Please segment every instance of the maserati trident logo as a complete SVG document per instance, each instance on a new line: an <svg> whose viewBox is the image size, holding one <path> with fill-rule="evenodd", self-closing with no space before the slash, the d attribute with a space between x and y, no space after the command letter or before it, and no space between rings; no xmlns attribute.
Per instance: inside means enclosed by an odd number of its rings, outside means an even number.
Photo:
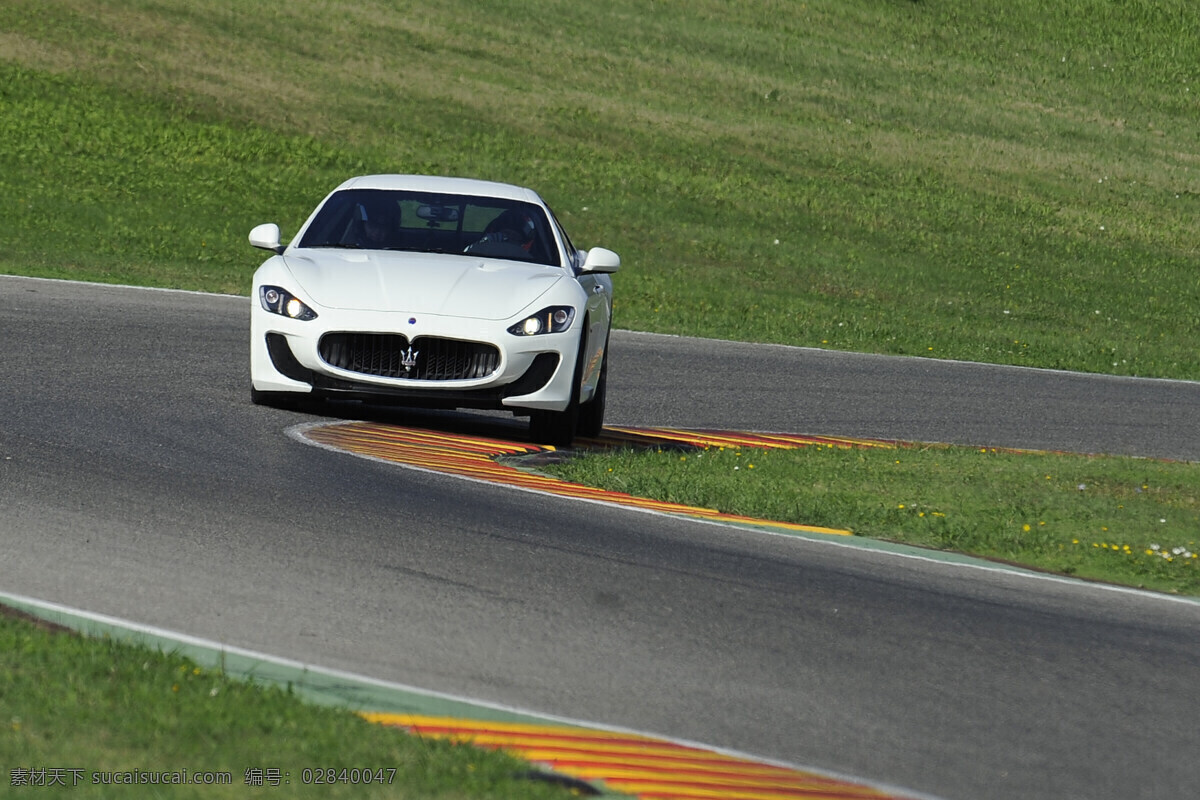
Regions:
<svg viewBox="0 0 1200 800"><path fill-rule="evenodd" d="M415 351L411 346L406 350L401 352L401 364L404 368L407 375L415 365L416 366L419 351Z"/></svg>

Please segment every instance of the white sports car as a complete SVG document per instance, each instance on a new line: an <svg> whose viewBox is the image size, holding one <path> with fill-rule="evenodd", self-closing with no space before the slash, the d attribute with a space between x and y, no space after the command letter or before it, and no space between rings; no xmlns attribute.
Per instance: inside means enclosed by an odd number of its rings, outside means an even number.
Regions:
<svg viewBox="0 0 1200 800"><path fill-rule="evenodd" d="M251 325L251 397L257 403L290 407L307 398L341 398L424 407L505 409L529 417L533 440L568 447L575 435L597 436L603 421L612 297L611 274L619 268L620 258L608 249L577 250L548 206L532 189L470 179L399 175L354 177L336 188L318 206L288 245L282 245L277 224L258 225L248 235L251 245L274 252L254 274Z"/></svg>

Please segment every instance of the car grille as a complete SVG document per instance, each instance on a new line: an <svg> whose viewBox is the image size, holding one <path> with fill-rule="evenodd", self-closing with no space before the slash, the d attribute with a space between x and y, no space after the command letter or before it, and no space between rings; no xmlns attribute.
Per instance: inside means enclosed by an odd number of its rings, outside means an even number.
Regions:
<svg viewBox="0 0 1200 800"><path fill-rule="evenodd" d="M500 362L499 350L490 344L431 337L418 337L411 342L402 334L332 333L322 337L318 348L321 358L333 367L361 374L384 377L436 381L485 378L495 372Z"/></svg>

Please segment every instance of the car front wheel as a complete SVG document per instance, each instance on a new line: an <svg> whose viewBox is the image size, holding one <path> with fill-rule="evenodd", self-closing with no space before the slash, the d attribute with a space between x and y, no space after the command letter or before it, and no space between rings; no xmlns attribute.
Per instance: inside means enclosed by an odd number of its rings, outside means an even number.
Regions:
<svg viewBox="0 0 1200 800"><path fill-rule="evenodd" d="M582 378L584 357L584 341L581 339L572 381L572 392L569 406L564 411L531 410L529 426L530 438L535 442L549 445L559 448L567 448L571 446L580 424L580 386ZM586 334L587 322L585 317L583 330Z"/></svg>
<svg viewBox="0 0 1200 800"><path fill-rule="evenodd" d="M580 406L578 418L577 433L581 436L592 438L599 436L602 430L605 407L607 366L608 362L606 346L605 355L596 387L591 399Z"/></svg>
<svg viewBox="0 0 1200 800"><path fill-rule="evenodd" d="M559 448L566 448L570 447L574 439L579 416L579 404L573 401L571 405L565 411L550 411L536 410L531 412L530 419L530 436L533 441Z"/></svg>

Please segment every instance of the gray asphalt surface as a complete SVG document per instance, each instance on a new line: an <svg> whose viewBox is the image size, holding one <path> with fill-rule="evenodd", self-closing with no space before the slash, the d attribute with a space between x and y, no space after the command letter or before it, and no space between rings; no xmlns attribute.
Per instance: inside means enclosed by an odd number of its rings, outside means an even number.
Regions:
<svg viewBox="0 0 1200 800"><path fill-rule="evenodd" d="M0 278L0 542L0 589L320 665L533 710L694 740L962 800L1179 798L1196 795L1194 757L1200 747L1200 606L1167 598L979 570L545 497L416 472L305 446L285 435L286 427L313 417L251 406L247 398L248 300ZM617 333L613 335L609 418L612 423L753 429L1200 458L1200 384L1117 379ZM409 421L514 433L510 422L450 415Z"/></svg>

